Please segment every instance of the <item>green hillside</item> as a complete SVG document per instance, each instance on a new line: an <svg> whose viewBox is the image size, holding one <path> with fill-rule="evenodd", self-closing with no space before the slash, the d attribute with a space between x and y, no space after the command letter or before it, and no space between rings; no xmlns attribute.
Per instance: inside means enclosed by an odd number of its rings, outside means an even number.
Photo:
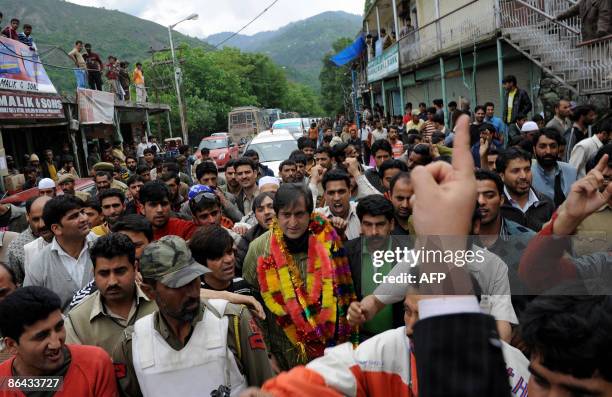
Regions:
<svg viewBox="0 0 612 397"><path fill-rule="evenodd" d="M336 12L326 12L304 20L292 23L273 32L262 32L251 36L239 35L226 43L227 46L233 46L248 52L259 52L267 55L277 63L286 67L288 76L295 81L306 84L319 92L320 86L318 77L322 66L321 57L332 49L332 44L341 37L354 37L360 29L362 21L360 16L338 11ZM231 33L225 32L206 37L207 42L214 45L228 37Z"/></svg>
<svg viewBox="0 0 612 397"><path fill-rule="evenodd" d="M86 7L59 0L0 0L0 10L4 15L2 23L3 27L7 25L11 18L15 17L21 20L21 24L28 23L33 26L33 35L44 62L67 67L73 66L65 54L72 49L75 40L91 43L94 50L104 59L111 54L132 64L138 61L150 59L149 48L159 49L169 47L167 27L117 11L102 8ZM49 67L45 68L59 91L70 95L74 92L75 82L72 71ZM174 44L186 43L192 46L210 49L209 45L199 39L186 36L173 31Z"/></svg>

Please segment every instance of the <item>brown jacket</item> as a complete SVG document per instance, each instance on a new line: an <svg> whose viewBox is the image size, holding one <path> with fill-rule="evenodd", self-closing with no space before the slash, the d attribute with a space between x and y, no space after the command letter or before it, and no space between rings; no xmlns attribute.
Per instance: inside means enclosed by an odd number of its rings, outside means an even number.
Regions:
<svg viewBox="0 0 612 397"><path fill-rule="evenodd" d="M564 20L576 16L580 16L582 27L582 40L585 41L612 34L612 0L581 0L563 13L557 16L557 20Z"/></svg>
<svg viewBox="0 0 612 397"><path fill-rule="evenodd" d="M610 244L612 233L612 208L607 204L596 212L584 219L578 227L576 231L576 236L572 239L573 243L574 252L576 256L580 256L590 254L597 252L606 252L610 250Z"/></svg>
<svg viewBox="0 0 612 397"><path fill-rule="evenodd" d="M103 305L99 289L86 298L71 310L67 314L65 318L66 338L66 342L71 344L94 345L103 348L109 355L112 354L114 347L120 342L127 327L132 325L139 319L157 310L157 307L154 301L150 301L138 288L136 304L126 324L121 323L109 313Z"/></svg>

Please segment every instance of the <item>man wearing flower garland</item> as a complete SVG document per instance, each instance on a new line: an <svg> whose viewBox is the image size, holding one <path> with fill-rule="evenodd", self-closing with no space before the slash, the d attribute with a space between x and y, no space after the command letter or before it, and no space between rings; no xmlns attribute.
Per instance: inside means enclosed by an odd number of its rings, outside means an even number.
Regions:
<svg viewBox="0 0 612 397"><path fill-rule="evenodd" d="M346 317L348 306L355 296L347 258L341 239L331 224L318 214L313 214L313 200L311 192L304 185L287 183L281 185L275 197L274 208L277 215L269 230L251 243L243 267L243 276L261 295L265 303L267 318L263 329L269 349L273 355L279 368L285 370L307 362L322 355L326 347L349 341L357 342L358 335L349 325Z"/></svg>

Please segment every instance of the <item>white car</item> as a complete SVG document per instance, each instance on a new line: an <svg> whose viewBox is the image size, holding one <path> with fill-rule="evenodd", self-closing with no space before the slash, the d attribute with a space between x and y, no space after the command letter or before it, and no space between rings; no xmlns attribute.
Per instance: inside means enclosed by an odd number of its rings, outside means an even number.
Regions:
<svg viewBox="0 0 612 397"><path fill-rule="evenodd" d="M309 119L305 118L293 118L291 119L281 119L274 122L272 128L275 129L284 129L288 130L296 140L303 136L307 132L310 127Z"/></svg>
<svg viewBox="0 0 612 397"><path fill-rule="evenodd" d="M289 130L283 129L268 130L260 133L252 139L246 147L244 151L253 150L257 152L259 156L259 162L273 170L275 176L279 177L279 166L281 162L287 159L293 151L298 149L297 141Z"/></svg>

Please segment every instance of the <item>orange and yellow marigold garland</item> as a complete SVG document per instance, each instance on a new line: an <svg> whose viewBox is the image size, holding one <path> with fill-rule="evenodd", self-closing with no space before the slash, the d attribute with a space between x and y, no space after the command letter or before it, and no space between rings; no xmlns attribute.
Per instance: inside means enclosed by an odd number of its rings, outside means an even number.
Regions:
<svg viewBox="0 0 612 397"><path fill-rule="evenodd" d="M270 228L270 256L260 257L258 261L257 274L262 297L269 310L276 315L276 320L292 343L305 353L307 360L322 356L324 348L350 340L356 344L358 340L358 336L347 322L346 315L350 302L356 299L347 258L340 238L331 224L318 214L313 214L309 226L308 255L306 285L305 287L299 269L291 254L287 251L282 231L275 219Z"/></svg>

